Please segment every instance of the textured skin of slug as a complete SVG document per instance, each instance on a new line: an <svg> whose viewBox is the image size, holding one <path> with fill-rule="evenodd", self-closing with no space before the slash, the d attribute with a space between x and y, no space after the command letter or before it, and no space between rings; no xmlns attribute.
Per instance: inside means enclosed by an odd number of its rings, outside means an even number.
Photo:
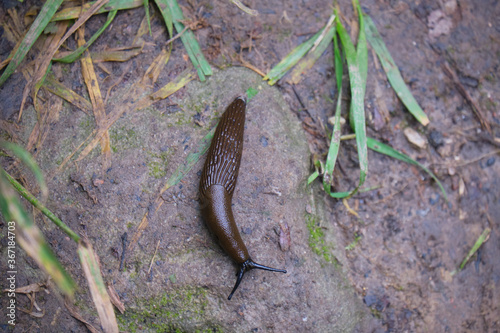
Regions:
<svg viewBox="0 0 500 333"><path fill-rule="evenodd" d="M246 101L241 97L233 101L226 110L220 120L211 143L201 176L200 187L201 211L209 228L219 241L222 248L236 263L241 264L250 259L247 249L242 239L235 222L231 207L231 203L238 175L242 154Z"/></svg>

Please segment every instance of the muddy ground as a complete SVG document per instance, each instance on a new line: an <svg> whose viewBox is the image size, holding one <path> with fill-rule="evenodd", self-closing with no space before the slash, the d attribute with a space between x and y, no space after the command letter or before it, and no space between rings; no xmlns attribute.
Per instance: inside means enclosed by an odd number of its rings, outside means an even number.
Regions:
<svg viewBox="0 0 500 333"><path fill-rule="evenodd" d="M497 332L500 328L500 267L497 263L500 256L500 194L498 148L499 127L500 1L445 1L361 1L362 9L372 17L412 92L430 118L430 124L424 128L410 116L391 89L372 52L369 56L368 83L365 102L369 135L411 156L434 171L445 187L449 200L448 204L434 182L420 170L376 153L369 152L369 173L365 188L374 188L347 201L358 216L351 214L342 202L327 197L317 188L308 189L327 211L321 229L334 242L328 258L317 259L310 267L336 280L339 290L352 290L359 325L342 326L342 330L407 332ZM182 103L187 96L196 96L195 87L187 87L148 111L151 117L166 118L179 128L168 136L148 136L142 141L134 133L134 126L146 126L148 119L123 117L112 129L112 140L117 141L112 170L103 172L98 148L85 160L48 181L52 194L47 205L76 231L89 234L108 275L118 287L119 294L134 317L123 316L119 326L125 331L152 329L153 318L133 326L140 316L163 316L161 320L176 322L177 326L161 326L166 332L177 328L190 332L197 329L256 331L328 331L328 316L334 322L349 310L303 291L315 289L302 275L301 283L282 282L281 278L254 273L242 293L243 305L220 305L232 283L233 266L222 266L227 260L202 226L196 207L196 174L201 165L191 171L189 184L168 194L166 207L181 202L179 221L188 220L187 226L171 226L175 232L158 235L153 227L146 231L136 251L128 261L126 274L118 271L122 233L133 233L147 208L176 163L182 161L179 149L188 149L204 132L194 122L200 112L207 127L244 85L233 84L232 96L200 100L191 105ZM208 60L218 71L247 62L265 72L324 25L332 12L330 1L254 1L247 4L260 12L258 17L249 16L225 1L180 1L186 16L205 22L195 33ZM328 119L333 114L336 95L332 51L328 50L298 84L292 86L285 77L278 85L291 119L301 123L309 149L296 159L307 169L311 155L326 154ZM56 122L36 158L47 175L92 130L93 121L71 106ZM314 248L306 234L292 234L290 253L280 250L274 227L279 227L279 213L267 228L258 226L258 214L241 230L260 254L274 265L300 266L299 249L307 252ZM127 73L111 98L125 94L135 78L141 77L168 37L153 5L152 37L146 36L144 52L128 62L107 64L113 73L98 72L102 91L106 91L121 74ZM52 315L39 319L21 313L16 331L86 331L84 325L71 317L54 291L39 295L41 305ZM201 309L179 308L172 314L159 314L152 309L145 315L131 290L127 293L127 280L148 285L145 298L161 289L176 290L170 302L199 299ZM129 45L144 15L143 8L119 12L110 29L93 45L94 50ZM81 285L86 285L77 266L76 245L37 214L36 221L64 265ZM340 151L336 179L339 191L356 186L358 169L354 142L345 141ZM2 119L15 121L25 81L22 74L15 74L0 90ZM161 87L189 67L181 41L176 41L168 64L154 89ZM239 191L247 199L262 185L261 192L274 191L275 186L303 186L299 179L286 183L270 165L266 181L248 180L250 188ZM64 84L86 97L78 63L53 66ZM456 74L461 85L482 110L492 130L490 135L483 129L470 106L442 68L447 64ZM217 281L186 280L182 267L201 271L204 257L210 264L209 272L224 268ZM119 209L126 210L131 220L118 220L120 227L106 234L88 222L100 216L109 220L123 213ZM285 127L272 129L275 136L249 133L248 141L263 147L286 138ZM484 229L492 229L488 240L461 271L452 275ZM19 277L19 286L42 281L43 275L28 257L26 269ZM143 261L149 263L160 238L158 272L149 286ZM425 149L417 148L408 142L403 132L409 126L429 140ZM96 313L84 306L92 303L83 289L76 304L90 322L97 323ZM282 287L307 305L293 313L279 294ZM28 112L15 134L23 145L35 122ZM216 308L232 313L229 322L208 321L207 311ZM13 5L22 15L35 3L4 2L0 20L7 19L6 8ZM268 195L255 202L258 211L266 216L265 206L279 205L279 199ZM355 21L349 1L339 1L347 22ZM251 302L252 292L259 291L272 297L260 305ZM1 36L0 57L5 60L13 46ZM104 15L93 18L87 27L89 35L105 21ZM276 322L260 321L249 314L264 313L275 316ZM311 210L310 196L303 193L305 210ZM178 263L167 262L171 253L180 253ZM168 125L150 123L150 133ZM316 314L320 325L309 319L305 312ZM301 174L300 167L293 165L291 173ZM19 297L22 306L28 307L28 300ZM257 94L255 106L265 102ZM252 215L242 205L239 213ZM11 331L1 318L1 329ZM198 128L194 135L183 128ZM112 207L104 207L106 201L117 203ZM311 232L303 219L304 233ZM210 104L209 109L192 109ZM161 144L161 139L177 144ZM194 318L191 322L177 316ZM301 320L290 321L292 315Z"/></svg>

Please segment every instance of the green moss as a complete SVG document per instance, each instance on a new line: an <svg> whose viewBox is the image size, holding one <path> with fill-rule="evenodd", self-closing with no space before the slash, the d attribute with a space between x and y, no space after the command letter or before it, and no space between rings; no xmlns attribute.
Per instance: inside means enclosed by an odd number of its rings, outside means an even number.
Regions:
<svg viewBox="0 0 500 333"><path fill-rule="evenodd" d="M169 158L170 158L171 154L170 150L158 153L154 153L150 152L149 154L150 156L148 160L147 165L149 171L149 175L157 179L165 177Z"/></svg>
<svg viewBox="0 0 500 333"><path fill-rule="evenodd" d="M139 147L139 143L137 138L137 134L134 129L130 128L125 128L127 127L123 126L119 128L112 128L110 131L111 147L112 151L116 153L117 151Z"/></svg>
<svg viewBox="0 0 500 333"><path fill-rule="evenodd" d="M358 243L361 238L361 236L357 234L356 233L354 241L350 243L350 244L345 247L345 249L349 251L355 248L355 247Z"/></svg>
<svg viewBox="0 0 500 333"><path fill-rule="evenodd" d="M125 314L117 316L121 331L136 332L186 332L185 323L189 323L190 328L189 331L200 332L223 332L221 328L217 325L207 322L205 315L208 309L207 291L205 289L196 287L185 287L185 288L162 294L158 297L148 298L141 301L136 308L129 308Z"/></svg>
<svg viewBox="0 0 500 333"><path fill-rule="evenodd" d="M334 258L331 253L331 246L326 244L325 239L325 235L322 228L317 221L317 217L311 214L306 214L306 221L307 227L309 231L309 245L315 254L316 254L323 258L326 262L330 263L334 263Z"/></svg>

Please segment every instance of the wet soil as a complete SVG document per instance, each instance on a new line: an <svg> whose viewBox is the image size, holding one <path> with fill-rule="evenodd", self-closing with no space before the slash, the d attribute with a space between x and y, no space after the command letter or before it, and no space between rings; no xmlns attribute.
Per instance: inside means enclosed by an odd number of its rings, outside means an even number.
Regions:
<svg viewBox="0 0 500 333"><path fill-rule="evenodd" d="M500 231L500 165L498 153L499 133L500 1L361 1L363 10L371 16L414 95L430 118L430 124L423 128L409 114L389 86L374 54L369 55L368 83L365 101L368 135L394 147L429 167L443 183L450 201L446 202L436 184L420 170L377 153L369 152L369 173L365 188L375 188L357 195L347 203L358 215L353 215L342 202L326 197L320 189L312 187L315 205L326 208L320 227L332 244L330 264L323 255L309 266L322 280L310 282L328 284L329 278L347 283L334 285L355 292L353 307L359 311L358 325L343 326L343 331L434 332L495 332L500 330ZM119 294L131 315L119 323L126 332L151 327L146 320L136 327L137 317L161 316L150 307L186 303L186 298L199 300L197 315L186 308L175 308L161 318L166 322L175 321L182 330L209 329L231 331L286 331L324 331L348 310L319 294L309 294L310 287L304 274L298 284L256 272L241 291L243 306L215 306L232 286L233 269L202 225L195 206L198 167L192 170L185 183L171 190L162 209L165 220L158 218L142 237L127 264L126 274L117 271L123 233L132 234L166 177L203 135L191 116L201 113L210 125L230 100L249 86L233 83L232 96L201 99L190 105L182 103L186 95L198 96L194 89L203 90L203 85L189 86L146 112L155 119L165 119L165 123L126 114L112 129L116 145L111 170L102 170L98 148L86 159L50 181L49 207L79 233L87 232L102 261L105 274L119 286ZM266 73L295 47L321 28L331 13L330 1L254 1L248 4L260 14L252 18L225 1L180 1L186 17L205 21L195 34L210 63L220 70L248 62ZM298 84L291 86L286 75L277 86L291 117L301 122L310 152L300 149L287 168L294 169L293 163L307 165L311 155L323 156L327 148L328 118L333 115L335 92L332 50L328 50ZM246 211L243 204L238 212L251 217L241 229L262 259L277 266L283 261L300 268L300 258L292 259L300 250L311 252L310 228L291 236L292 252L278 250L279 216L271 216L269 227L258 226L259 216ZM67 123L50 132L36 159L46 174L93 130L93 118L70 106L58 119ZM168 38L155 8L152 21L153 37L143 37L147 43L142 53L127 63L106 64L112 74L100 73L102 91L107 91L117 77L127 74L110 98L122 96L135 79L141 77ZM55 291L36 298L52 316L38 319L20 313L18 331L86 330L82 324L71 317ZM93 45L93 50L129 45L145 13L142 8L119 13L109 30ZM76 245L37 214L36 221L62 262L82 286L86 285L77 264ZM355 187L358 170L355 142L345 141L342 145L335 177L338 190ZM262 186L271 192L275 186L299 187L300 182L269 168L269 176L265 181L249 179L239 183L243 202ZM0 87L3 119L14 121L23 87L19 73ZM189 66L180 41L176 41L168 64L154 89L170 81ZM493 131L490 135L483 129L470 106L442 68L447 64L457 75L460 84L482 110ZM59 75L62 83L86 96L78 62L72 65L54 65L54 70L72 75ZM26 268L18 279L19 286L42 281L43 275L32 260L20 254ZM135 294L141 282L145 287L144 299L167 290L177 290L165 304L140 303ZM484 229L492 229L488 240L462 270L452 275ZM280 141L288 134L286 126L275 131L275 136L254 134L255 148ZM407 141L403 131L410 126L430 142L425 149L417 148ZM82 315L95 324L98 320L85 291L77 298ZM280 287L303 301L307 306L290 312L280 294ZM33 115L20 122L17 136L21 141L31 132L36 119ZM250 204L265 215L265 208L280 204L269 194ZM189 271L199 271L208 262L207 272L220 272L216 280L189 278ZM152 282L147 282L149 262L159 239L159 256ZM353 30L356 22L349 1L340 1L340 8ZM210 321L205 313L216 310L230 314L227 322ZM88 35L99 28L106 16L98 16L88 24ZM311 212L311 195L304 192L304 201L294 205ZM4 60L12 46L1 37L0 55ZM93 225L104 222L117 224L106 233ZM270 297L259 304L250 301L258 291ZM13 4L22 14L34 3ZM260 322L255 315L267 312L277 319L271 323L266 315ZM18 296L21 306L28 308L29 300ZM0 329L11 330L2 320ZM162 131L169 121L176 125ZM306 312L316 313L315 321ZM174 314L194 320L174 318ZM162 326L168 332L174 326Z"/></svg>

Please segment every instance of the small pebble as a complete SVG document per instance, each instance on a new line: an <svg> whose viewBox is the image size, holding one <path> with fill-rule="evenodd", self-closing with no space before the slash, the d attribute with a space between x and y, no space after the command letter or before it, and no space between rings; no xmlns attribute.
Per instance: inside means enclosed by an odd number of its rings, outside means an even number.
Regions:
<svg viewBox="0 0 500 333"><path fill-rule="evenodd" d="M495 157L490 157L486 162L486 166L489 167L493 165L494 165L495 161Z"/></svg>
<svg viewBox="0 0 500 333"><path fill-rule="evenodd" d="M267 147L268 145L268 139L266 137L262 136L261 135L260 141L263 147Z"/></svg>
<svg viewBox="0 0 500 333"><path fill-rule="evenodd" d="M417 209L416 214L422 217L424 217L429 213L430 209L431 208L428 208L424 210L418 210Z"/></svg>
<svg viewBox="0 0 500 333"><path fill-rule="evenodd" d="M413 129L409 127L408 127L403 130L404 134L408 141L417 147L421 149L425 149L427 145L427 139L419 133Z"/></svg>
<svg viewBox="0 0 500 333"><path fill-rule="evenodd" d="M435 148L436 148L444 144L443 136L440 132L436 130L432 130L429 134L429 141L431 145Z"/></svg>
<svg viewBox="0 0 500 333"><path fill-rule="evenodd" d="M429 202L431 205L435 205L439 201L440 197L439 193L437 193L433 195L429 198Z"/></svg>

